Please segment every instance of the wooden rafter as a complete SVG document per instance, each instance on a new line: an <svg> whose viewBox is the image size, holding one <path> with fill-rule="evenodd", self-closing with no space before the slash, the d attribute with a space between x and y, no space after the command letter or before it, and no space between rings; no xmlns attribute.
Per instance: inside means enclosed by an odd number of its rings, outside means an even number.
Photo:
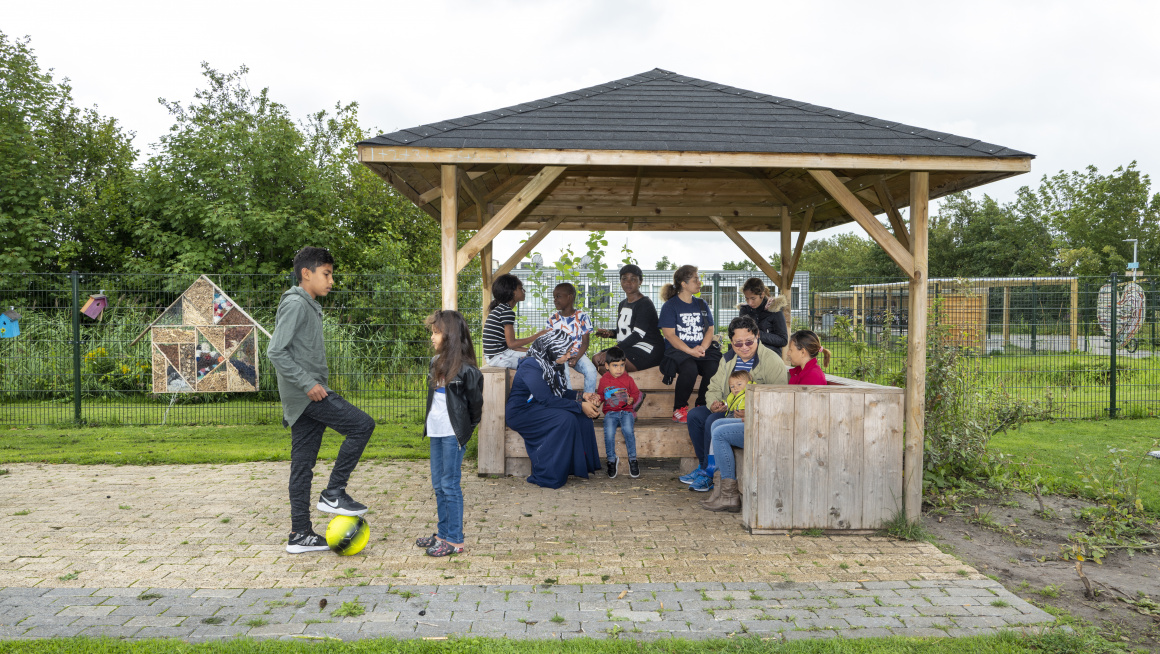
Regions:
<svg viewBox="0 0 1160 654"><path fill-rule="evenodd" d="M471 178L468 173L461 169L458 169L457 177L459 185L464 189L475 204L476 208L482 208L486 204L485 197L485 193ZM482 214L480 211L477 216L479 220L482 220Z"/></svg>
<svg viewBox="0 0 1160 654"><path fill-rule="evenodd" d="M779 288L783 288L782 278L779 272L773 269L769 262L761 256L753 246L735 229L729 223L726 219L720 216L711 216L708 218L737 245L750 260L754 262L763 273Z"/></svg>
<svg viewBox="0 0 1160 654"><path fill-rule="evenodd" d="M389 166L382 164L371 165L371 169L398 192L409 200L421 210L430 215L434 218L439 219L439 215L426 203L421 202L421 195L414 189L399 175L391 170Z"/></svg>
<svg viewBox="0 0 1160 654"><path fill-rule="evenodd" d="M746 170L745 172L760 183L770 194L779 203L787 206L793 204L792 200L777 186L775 182L766 175L760 170Z"/></svg>
<svg viewBox="0 0 1160 654"><path fill-rule="evenodd" d="M558 217L544 224L535 232L528 237L508 260L503 263L495 272L495 276L506 274L516 267L524 257L534 249L543 239L548 234L553 230L563 221L563 217Z"/></svg>
<svg viewBox="0 0 1160 654"><path fill-rule="evenodd" d="M566 169L562 166L545 166L523 189L485 224L459 250L456 256L456 270L462 270L473 257L480 252L485 244L489 243L536 199L541 196Z"/></svg>
<svg viewBox="0 0 1160 654"><path fill-rule="evenodd" d="M847 187L829 170L814 170L810 169L809 173L838 203L883 249L903 271L909 277L913 277L915 271L913 256L900 243L877 219Z"/></svg>
<svg viewBox="0 0 1160 654"><path fill-rule="evenodd" d="M884 179L880 177L874 184L874 190L879 200L879 204L886 212L896 237L902 246L908 250L910 249L910 241L909 234Z"/></svg>
<svg viewBox="0 0 1160 654"><path fill-rule="evenodd" d="M831 193L822 192L811 196L790 205L791 214L799 213L809 208L818 208L836 202ZM858 193L871 188L878 179L888 180L902 173L896 173L891 175L871 174L863 175L844 182L844 186L852 193Z"/></svg>
<svg viewBox="0 0 1160 654"><path fill-rule="evenodd" d="M407 146L359 145L358 150L360 162L407 162L412 164L456 161L462 164L527 164L561 166L667 166L878 170L908 171L913 170L970 172L1029 172L1031 157L968 157L909 155L701 152L614 150L561 150L457 148L427 148Z"/></svg>
<svg viewBox="0 0 1160 654"><path fill-rule="evenodd" d="M790 275L791 279L795 275L799 265L805 241L810 231L813 218L814 209L811 208L806 210L801 227L798 234L798 238L794 250Z"/></svg>

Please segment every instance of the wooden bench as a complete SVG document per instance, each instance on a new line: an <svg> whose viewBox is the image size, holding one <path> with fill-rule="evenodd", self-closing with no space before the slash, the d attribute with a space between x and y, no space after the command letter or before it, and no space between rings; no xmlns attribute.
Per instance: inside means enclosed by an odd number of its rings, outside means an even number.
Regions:
<svg viewBox="0 0 1160 654"><path fill-rule="evenodd" d="M675 385L663 385L658 367L630 374L639 388L647 394L644 403L638 411L635 430L638 458L682 458L681 471L691 470L698 464L685 424L671 421ZM479 475L502 474L521 476L530 474L531 470L524 443L518 433L507 427L504 418L504 407L514 371L506 368L484 367L484 405L478 436L478 471ZM603 424L600 418L595 423L597 445L603 463L605 455ZM572 388L583 390L583 377L573 370L569 370ZM617 454L621 457L627 456L622 433L617 431Z"/></svg>
<svg viewBox="0 0 1160 654"><path fill-rule="evenodd" d="M820 529L830 532L869 532L879 529L903 506L903 389L827 375L828 386L751 386L748 392L744 454L739 469L743 522L753 534L780 534L791 530Z"/></svg>

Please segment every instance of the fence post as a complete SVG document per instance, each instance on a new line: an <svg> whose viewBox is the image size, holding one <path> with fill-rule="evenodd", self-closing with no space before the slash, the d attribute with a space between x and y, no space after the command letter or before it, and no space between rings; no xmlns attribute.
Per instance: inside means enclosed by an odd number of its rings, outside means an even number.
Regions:
<svg viewBox="0 0 1160 654"><path fill-rule="evenodd" d="M1037 285L1032 281L1031 288L1032 303L1031 312L1031 350L1032 354L1037 354L1037 318L1036 314L1037 304Z"/></svg>
<svg viewBox="0 0 1160 654"><path fill-rule="evenodd" d="M1151 334L1149 348L1151 352L1156 346L1155 338L1157 312L1156 301L1156 289L1155 280L1154 278L1150 280L1150 290L1153 319L1151 323Z"/></svg>
<svg viewBox="0 0 1160 654"><path fill-rule="evenodd" d="M713 288L713 315L714 321L718 324L720 324L720 308L719 304L720 294L720 273L714 273L713 278L714 287ZM722 330L718 329L717 332L721 333Z"/></svg>
<svg viewBox="0 0 1160 654"><path fill-rule="evenodd" d="M75 270L70 273L72 297L72 312L73 378L74 420L79 424L82 420L82 406L81 371L79 301L79 272Z"/></svg>
<svg viewBox="0 0 1160 654"><path fill-rule="evenodd" d="M1110 331L1109 338L1110 358L1109 417L1114 418L1117 412L1117 360L1118 338L1118 319L1117 315L1118 295L1118 287L1117 272L1112 272L1110 283L1111 292L1110 311Z"/></svg>
<svg viewBox="0 0 1160 654"><path fill-rule="evenodd" d="M1078 308L1084 331L1084 352L1089 352L1089 329L1090 321L1084 319L1085 313L1083 308ZM1083 299L1090 297L1089 293L1087 280L1085 279L1082 284L1081 299L1082 304Z"/></svg>

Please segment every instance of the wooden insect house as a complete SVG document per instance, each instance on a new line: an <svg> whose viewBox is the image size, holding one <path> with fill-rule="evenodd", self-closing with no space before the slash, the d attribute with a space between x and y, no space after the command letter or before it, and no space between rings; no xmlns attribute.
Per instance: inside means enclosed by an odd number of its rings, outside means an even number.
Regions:
<svg viewBox="0 0 1160 654"><path fill-rule="evenodd" d="M3 312L0 316L0 338L14 338L20 334L19 321L22 315L15 311L14 307L10 307L10 310Z"/></svg>
<svg viewBox="0 0 1160 654"><path fill-rule="evenodd" d="M203 274L139 336L138 341L146 332L150 333L154 393L201 392L253 392L259 390L258 345L256 332L261 331L268 339L271 335L222 290Z"/></svg>
<svg viewBox="0 0 1160 654"><path fill-rule="evenodd" d="M81 309L81 313L92 319L98 319L108 304L107 298L103 291L90 296Z"/></svg>

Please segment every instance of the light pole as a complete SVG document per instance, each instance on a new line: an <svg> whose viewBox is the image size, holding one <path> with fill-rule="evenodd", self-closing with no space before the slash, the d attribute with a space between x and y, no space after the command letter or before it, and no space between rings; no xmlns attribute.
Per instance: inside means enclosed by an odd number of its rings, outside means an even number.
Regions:
<svg viewBox="0 0 1160 654"><path fill-rule="evenodd" d="M1124 239L1124 242L1133 242L1133 258L1132 262L1128 264L1128 269L1131 270L1134 284L1136 281L1139 265L1137 258L1138 244L1138 239Z"/></svg>

